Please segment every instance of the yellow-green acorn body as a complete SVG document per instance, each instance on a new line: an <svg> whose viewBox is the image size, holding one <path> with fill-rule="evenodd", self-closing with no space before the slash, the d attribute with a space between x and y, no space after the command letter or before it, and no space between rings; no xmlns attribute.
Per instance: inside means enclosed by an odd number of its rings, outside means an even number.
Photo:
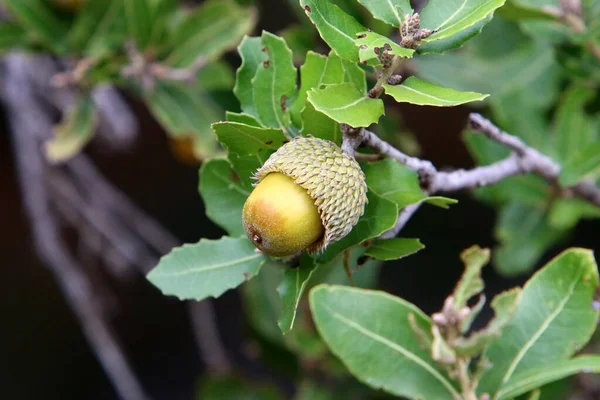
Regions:
<svg viewBox="0 0 600 400"><path fill-rule="evenodd" d="M328 245L346 236L364 212L364 207L367 201L365 177L357 162L332 142L312 137L297 137L277 150L254 175L258 182L244 205L243 216L243 225L249 239L264 253L278 257L292 255L304 250L314 253L323 251Z"/></svg>

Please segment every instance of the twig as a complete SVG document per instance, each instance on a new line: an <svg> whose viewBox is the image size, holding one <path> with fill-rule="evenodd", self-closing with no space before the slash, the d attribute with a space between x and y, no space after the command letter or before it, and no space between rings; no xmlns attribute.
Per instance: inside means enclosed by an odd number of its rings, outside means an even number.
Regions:
<svg viewBox="0 0 600 400"><path fill-rule="evenodd" d="M198 71L206 65L208 61L204 56L197 57L193 63L186 67L178 68L165 65L155 61L148 60L147 57L138 50L134 42L128 42L125 47L130 63L122 68L121 75L126 78L135 78L139 79L146 90L151 90L154 86L157 80L163 79L166 80L179 81L191 83L196 79Z"/></svg>
<svg viewBox="0 0 600 400"><path fill-rule="evenodd" d="M398 234L404 227L412 217L416 211L420 208L422 202L412 204L404 208L400 213L396 222L395 226L391 229L383 233L380 237L382 239L390 239L396 237Z"/></svg>
<svg viewBox="0 0 600 400"><path fill-rule="evenodd" d="M519 138L502 131L490 121L479 114L473 113L468 118L473 131L483 134L491 140L498 143L511 150L512 154L502 160L486 166L482 166L467 170L461 169L449 172L437 170L433 164L429 161L406 155L366 129L342 129L343 135L343 148L353 156L357 147L361 144L378 153L394 159L418 173L421 186L426 193L430 194L438 192L452 192L492 185L510 177L530 173L534 173L553 185L558 185L558 178L560 171L560 165L544 154L528 146ZM584 181L565 189L567 192L585 199L600 208L600 189L591 181ZM395 227L382 235L383 239L396 236L419 206L413 205L405 208L400 214Z"/></svg>
<svg viewBox="0 0 600 400"><path fill-rule="evenodd" d="M209 299L198 302L194 301L188 302L188 310L192 324L194 335L204 363L209 372L215 374L226 374L232 372L232 367L227 355L225 348L222 344L218 329L213 304Z"/></svg>

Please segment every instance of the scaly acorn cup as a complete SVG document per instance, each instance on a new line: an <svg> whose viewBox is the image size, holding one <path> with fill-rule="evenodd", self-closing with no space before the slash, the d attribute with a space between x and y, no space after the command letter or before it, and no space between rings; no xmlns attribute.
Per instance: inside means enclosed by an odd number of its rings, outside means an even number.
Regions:
<svg viewBox="0 0 600 400"><path fill-rule="evenodd" d="M288 256L306 250L310 253L322 252L328 245L346 236L364 213L364 208L367 201L365 176L356 160L332 142L312 137L297 137L278 149L255 174L254 178L258 181L243 208L243 225L249 239L264 253L277 257Z"/></svg>

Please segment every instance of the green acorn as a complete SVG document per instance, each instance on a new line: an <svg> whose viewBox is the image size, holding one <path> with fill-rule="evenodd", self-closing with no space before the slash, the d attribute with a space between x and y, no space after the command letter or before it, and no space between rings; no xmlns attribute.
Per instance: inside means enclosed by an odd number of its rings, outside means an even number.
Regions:
<svg viewBox="0 0 600 400"><path fill-rule="evenodd" d="M367 201L365 177L358 163L333 142L312 137L297 137L277 150L256 173L255 177L258 181L244 206L243 215L243 225L249 239L264 253L275 256L288 256L304 250L313 253L321 252L330 244L346 236L364 213L364 208Z"/></svg>

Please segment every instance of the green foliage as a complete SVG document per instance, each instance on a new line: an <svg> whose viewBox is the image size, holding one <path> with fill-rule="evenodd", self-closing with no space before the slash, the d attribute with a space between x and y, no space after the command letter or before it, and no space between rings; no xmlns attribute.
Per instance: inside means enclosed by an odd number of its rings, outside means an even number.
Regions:
<svg viewBox="0 0 600 400"><path fill-rule="evenodd" d="M502 292L489 302L495 316L478 331L471 328L486 303L481 272L491 257L498 272L514 276L530 270L548 250L569 235L582 218L600 218L599 209L571 195L570 186L584 181L595 182L600 178L598 92L600 77L597 66L600 43L600 8L591 0L582 1L582 11L559 18L546 7L560 4L550 0L477 0L429 0L417 18L408 0L302 0L290 2L302 22L277 34L265 31L250 37L258 17L250 1L210 0L186 11L175 0L127 0L87 1L77 13L66 13L41 0L5 0L11 19L0 23L0 50L44 51L69 60L69 72L79 72L70 84L81 94L64 114L45 150L50 161L62 162L77 154L92 139L98 119L92 94L100 84L111 84L139 97L172 138L190 140L195 157L204 161L199 174L199 190L208 217L230 235L183 246L164 256L147 278L165 294L195 300L216 297L247 282L242 291L250 330L259 345L288 359L286 371L304 382L295 398L330 398L326 390L306 373L307 365L318 365L332 380L336 395L373 393L349 379L351 375L375 390L410 398L455 399L487 393L495 400L525 395L544 396L539 387L582 371L600 372L597 356L572 356L590 340L598 315L591 305L598 286L597 267L589 250L572 249L562 253L533 276L523 287ZM498 212L495 234L499 244L493 252L474 246L461 254L466 270L440 311L429 317L407 301L375 290L379 261L399 260L425 248L418 238L381 239L382 234L394 227L403 208L424 202L446 208L456 200L427 194L422 188L423 176L391 159L375 160L362 148L358 153L368 186L368 204L352 232L320 253L275 260L258 252L245 235L241 222L243 205L253 188L253 174L278 148L298 135L310 135L342 144L342 124L357 128L371 127L392 144L400 143L393 102L425 106L484 105L499 125L562 166L557 184L533 176L514 177L476 191L478 198L495 206ZM201 398L282 398L268 387L246 390L246 384L231 378L204 381ZM507 157L510 151L480 136L464 135L468 147L479 165L488 165ZM232 68L217 59L236 46L240 60L234 81ZM240 104L238 110L219 95L232 90ZM329 48L317 54L317 32ZM401 67L412 75L405 79L393 74ZM344 287L349 282L363 289Z"/></svg>

